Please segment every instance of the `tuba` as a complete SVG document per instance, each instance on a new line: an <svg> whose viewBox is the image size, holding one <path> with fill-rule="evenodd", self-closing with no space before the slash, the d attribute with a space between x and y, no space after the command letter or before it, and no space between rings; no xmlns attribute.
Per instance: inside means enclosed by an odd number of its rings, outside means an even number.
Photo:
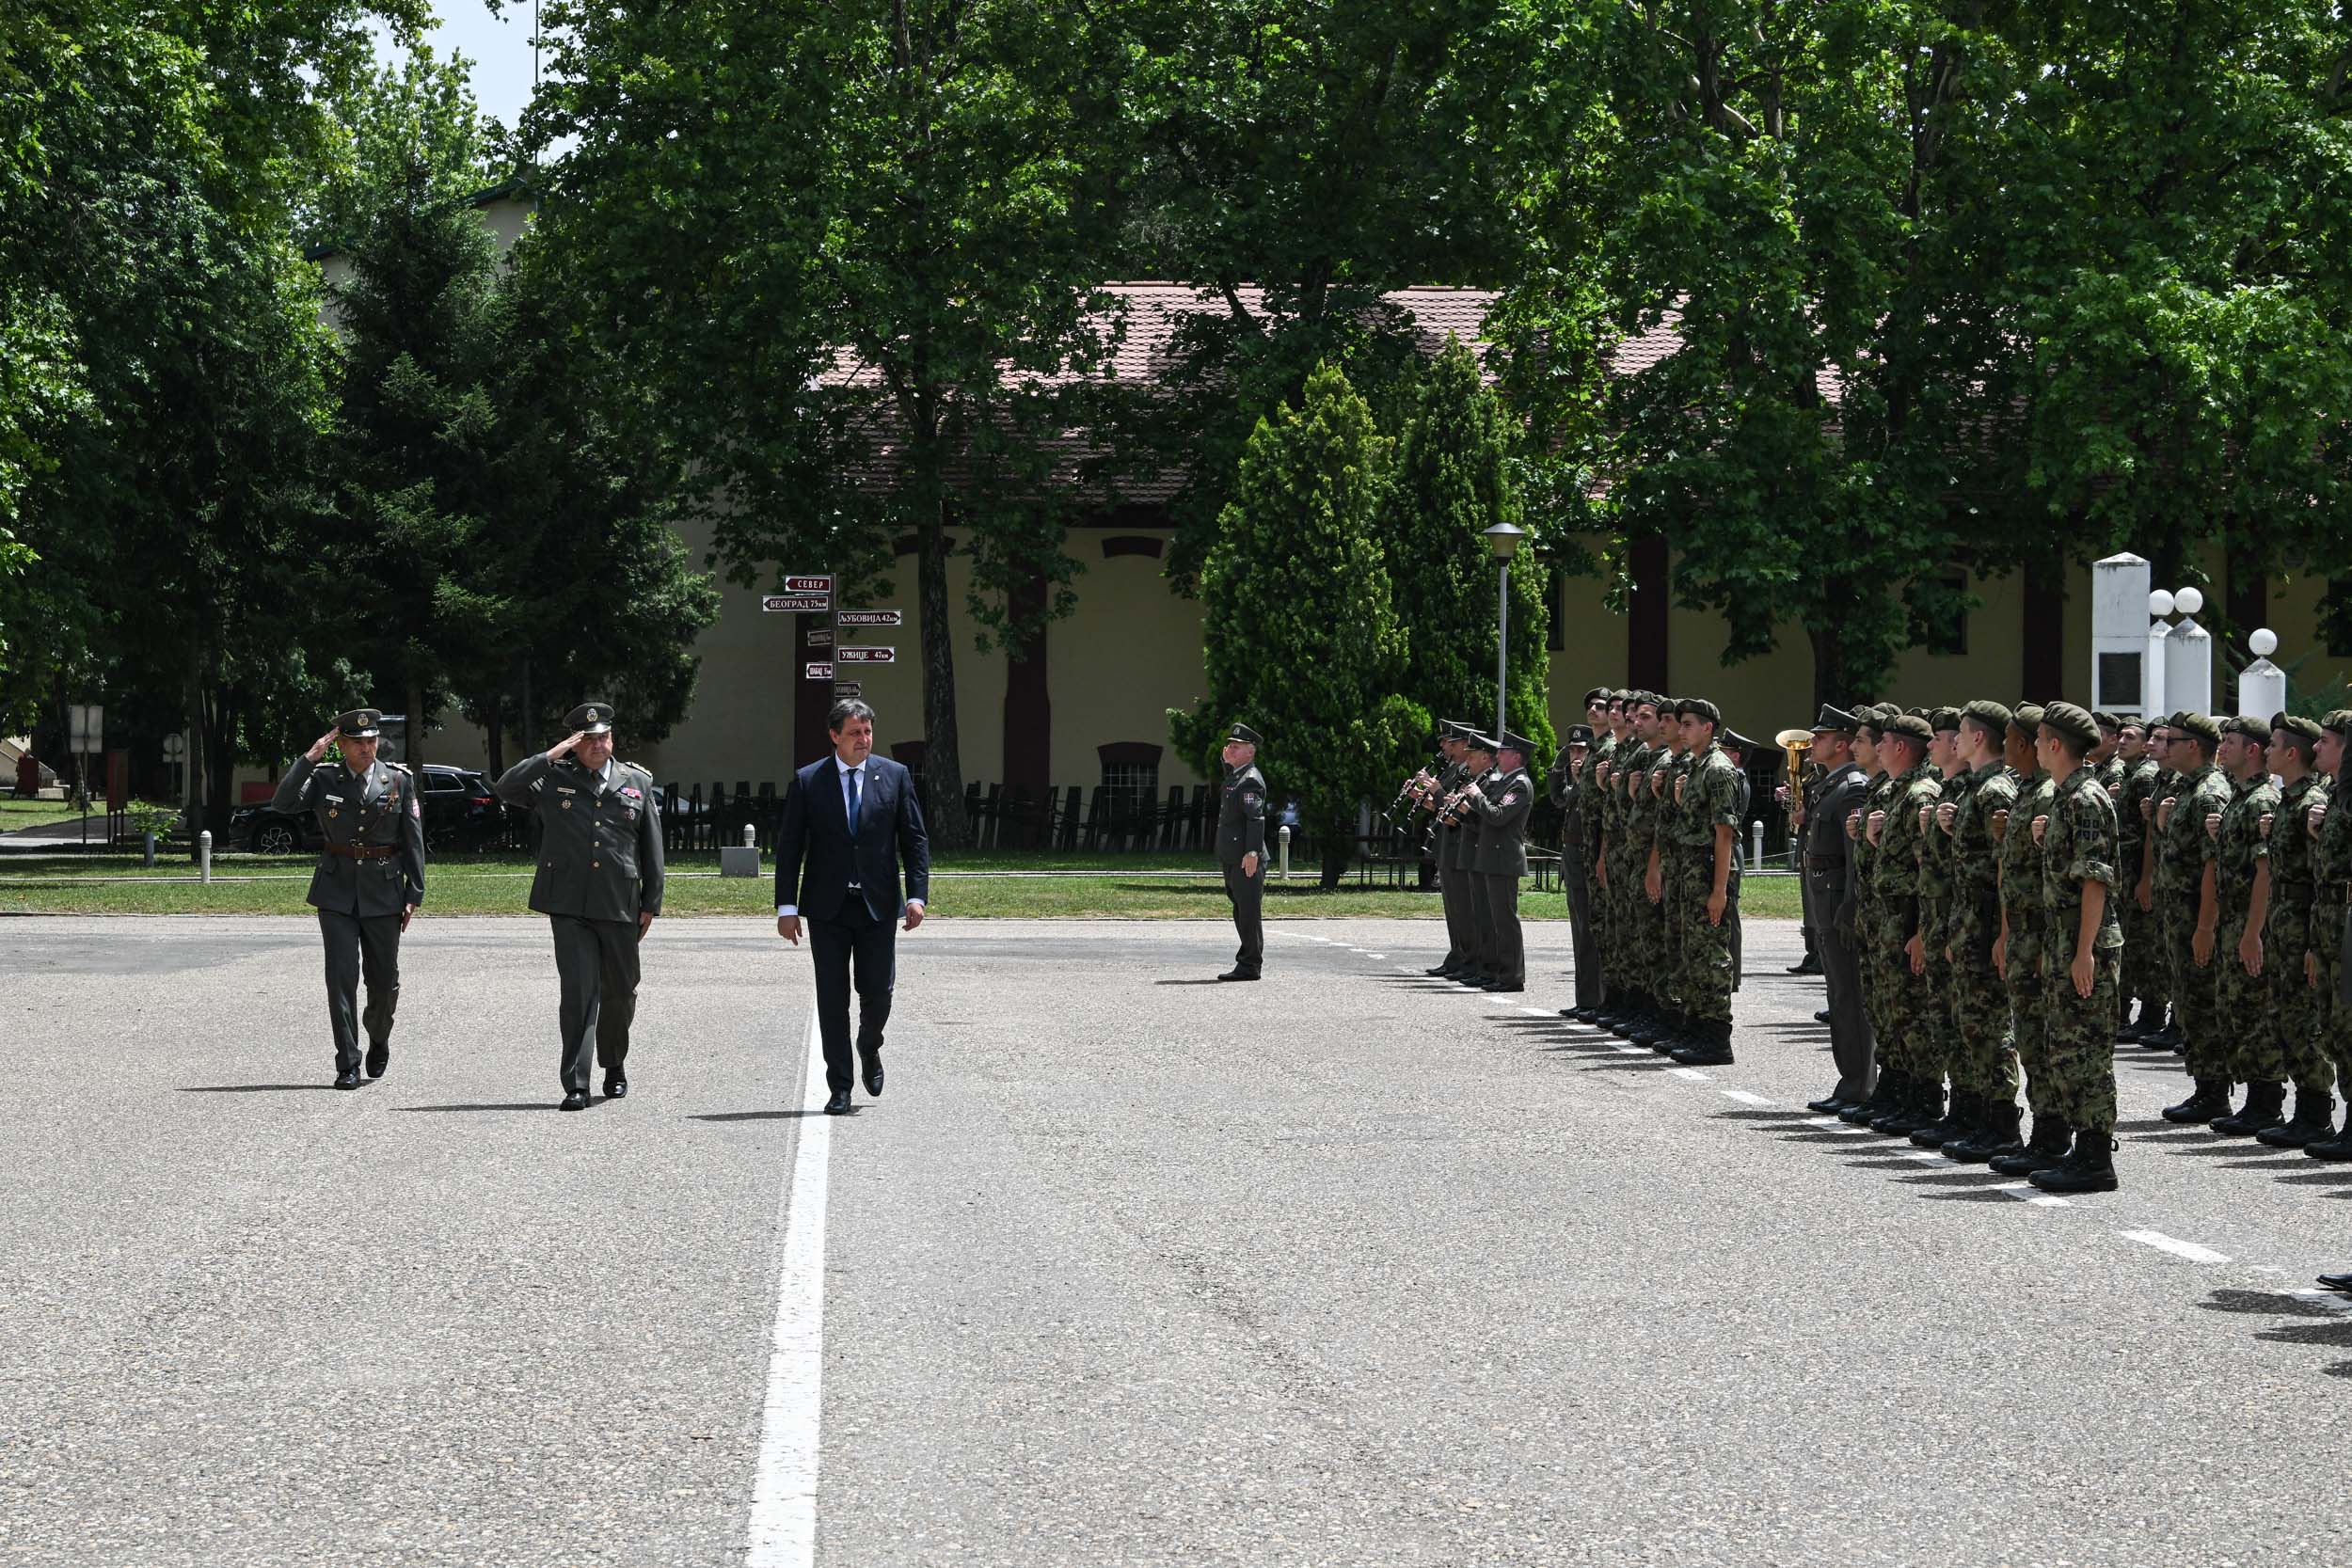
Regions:
<svg viewBox="0 0 2352 1568"><path fill-rule="evenodd" d="M1796 830L1796 816L1802 804L1803 769L1814 736L1809 730L1790 728L1778 732L1774 742L1784 750L1787 767L1787 783L1789 792L1788 814L1792 835Z"/></svg>

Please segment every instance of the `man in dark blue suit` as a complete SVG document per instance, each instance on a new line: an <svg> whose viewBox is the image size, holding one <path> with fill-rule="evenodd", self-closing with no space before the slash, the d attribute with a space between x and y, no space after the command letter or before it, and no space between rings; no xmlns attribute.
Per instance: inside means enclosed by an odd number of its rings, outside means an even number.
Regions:
<svg viewBox="0 0 2352 1568"><path fill-rule="evenodd" d="M825 1113L838 1116L850 1110L851 1071L849 1001L853 985L860 1003L856 1047L868 1094L879 1098L885 1081L881 1053L895 984L895 933L901 915L909 932L921 925L928 895L929 842L908 768L893 760L872 756L873 709L854 699L835 702L827 723L835 752L797 772L785 797L776 844L777 930L797 946L805 917L815 966L819 1022L830 1095Z"/></svg>

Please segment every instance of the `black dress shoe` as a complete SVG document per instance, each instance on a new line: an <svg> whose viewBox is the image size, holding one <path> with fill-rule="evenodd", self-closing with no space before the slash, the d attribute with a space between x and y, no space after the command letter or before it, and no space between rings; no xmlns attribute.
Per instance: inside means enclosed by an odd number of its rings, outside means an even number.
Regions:
<svg viewBox="0 0 2352 1568"><path fill-rule="evenodd" d="M1831 1013L1825 1008L1815 1012L1813 1016L1816 1022L1825 1025L1832 1023Z"/></svg>
<svg viewBox="0 0 2352 1568"><path fill-rule="evenodd" d="M879 1098L882 1092L884 1082L884 1069L878 1053L864 1058L863 1083L870 1098Z"/></svg>
<svg viewBox="0 0 2352 1568"><path fill-rule="evenodd" d="M590 1098L585 1088L568 1090L561 1102L559 1109L565 1112L584 1111L590 1105Z"/></svg>
<svg viewBox="0 0 2352 1568"><path fill-rule="evenodd" d="M1497 980L1490 980L1481 988L1490 992L1502 993L1523 993L1526 988L1523 983L1507 983Z"/></svg>
<svg viewBox="0 0 2352 1568"><path fill-rule="evenodd" d="M831 1116L848 1115L851 1109L850 1090L844 1088L833 1092L824 1107L824 1114Z"/></svg>
<svg viewBox="0 0 2352 1568"><path fill-rule="evenodd" d="M2317 1275L2317 1282L2328 1289L2342 1292L2352 1293L2352 1273Z"/></svg>
<svg viewBox="0 0 2352 1568"><path fill-rule="evenodd" d="M340 1072L334 1083L334 1087L342 1090L355 1090L361 1085L358 1069L346 1069Z"/></svg>
<svg viewBox="0 0 2352 1568"><path fill-rule="evenodd" d="M1431 967L1423 971L1426 975L1438 977L1451 977L1453 970L1451 965L1442 964Z"/></svg>
<svg viewBox="0 0 2352 1568"><path fill-rule="evenodd" d="M1833 1116L1855 1103L1834 1093L1831 1095L1806 1102L1806 1108L1823 1116Z"/></svg>
<svg viewBox="0 0 2352 1568"><path fill-rule="evenodd" d="M628 1092L628 1082L623 1073L615 1071L607 1073L604 1081L603 1093L608 1100L615 1100L626 1098Z"/></svg>
<svg viewBox="0 0 2352 1568"><path fill-rule="evenodd" d="M390 1053L389 1041L373 1043L366 1053L365 1069L367 1077L372 1080L381 1078L388 1069Z"/></svg>
<svg viewBox="0 0 2352 1568"><path fill-rule="evenodd" d="M1216 977L1220 981L1235 982L1246 981L1256 981L1260 979L1259 973L1237 968L1220 974Z"/></svg>

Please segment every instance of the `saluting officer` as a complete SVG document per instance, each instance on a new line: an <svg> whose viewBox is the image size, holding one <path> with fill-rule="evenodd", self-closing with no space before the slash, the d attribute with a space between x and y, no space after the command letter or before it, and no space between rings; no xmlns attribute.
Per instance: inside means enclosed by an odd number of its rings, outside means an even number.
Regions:
<svg viewBox="0 0 2352 1568"><path fill-rule="evenodd" d="M326 842L306 899L318 910L339 1089L358 1089L362 1058L358 1037L363 1023L369 1040L364 1065L370 1080L386 1072L399 990L398 942L424 895L424 856L420 802L408 769L378 761L381 713L371 707L345 712L289 769L273 796L270 809L284 815L314 811ZM368 992L365 1012L358 1010L358 990L363 975ZM341 761L324 762L328 747L340 742Z"/></svg>
<svg viewBox="0 0 2352 1568"><path fill-rule="evenodd" d="M659 808L649 772L613 758L612 705L591 701L573 709L565 720L575 732L547 752L524 758L494 785L501 799L532 811L541 826L541 845L528 907L549 917L561 989L559 1069L565 1112L589 1105L589 1040L605 1073L604 1095L613 1101L628 1095L626 1061L640 974L639 944L663 903L664 863Z"/></svg>
<svg viewBox="0 0 2352 1568"><path fill-rule="evenodd" d="M1247 723L1233 723L1222 752L1225 772L1217 834L1217 854L1240 942L1234 967L1216 977L1225 981L1256 981L1261 977L1263 955L1262 910L1264 863L1265 783L1254 761L1261 736Z"/></svg>

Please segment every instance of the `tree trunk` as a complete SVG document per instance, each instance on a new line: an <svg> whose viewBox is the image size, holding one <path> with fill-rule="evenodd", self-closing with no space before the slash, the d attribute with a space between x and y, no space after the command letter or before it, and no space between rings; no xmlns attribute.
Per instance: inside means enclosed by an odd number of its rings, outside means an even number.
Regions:
<svg viewBox="0 0 2352 1568"><path fill-rule="evenodd" d="M1834 628L1809 625L1805 627L1815 658L1814 701L1817 712L1821 705L1844 705L1849 700L1859 700L1847 687L1842 653Z"/></svg>
<svg viewBox="0 0 2352 1568"><path fill-rule="evenodd" d="M413 770L421 774L424 761L423 726L423 711L424 696L421 683L412 676L406 689L406 714L403 761Z"/></svg>
<svg viewBox="0 0 2352 1568"><path fill-rule="evenodd" d="M968 848L972 831L964 810L964 784L961 768L952 629L946 563L949 544L946 533L945 500L935 498L920 528L918 554L919 609L923 666L924 737L922 803L930 837L938 847Z"/></svg>

